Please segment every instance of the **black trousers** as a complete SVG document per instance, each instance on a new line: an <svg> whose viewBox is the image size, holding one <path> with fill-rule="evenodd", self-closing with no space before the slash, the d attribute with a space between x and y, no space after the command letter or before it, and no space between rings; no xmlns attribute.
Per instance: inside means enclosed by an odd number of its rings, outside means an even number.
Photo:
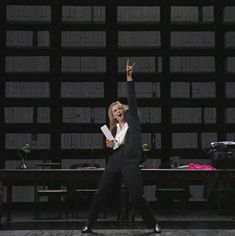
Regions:
<svg viewBox="0 0 235 236"><path fill-rule="evenodd" d="M113 184L118 183L117 179L120 178L120 172L127 186L132 200L147 226L148 227L152 227L156 224L156 220L148 202L144 199L143 195L144 191L143 192L142 174L139 168L139 164L134 162L126 162L119 160L121 159L118 153L116 155L109 160L107 166L99 183L98 189L93 199L88 219L88 225L93 226L95 222L98 217L99 213L102 209L106 200L113 188L112 189Z"/></svg>

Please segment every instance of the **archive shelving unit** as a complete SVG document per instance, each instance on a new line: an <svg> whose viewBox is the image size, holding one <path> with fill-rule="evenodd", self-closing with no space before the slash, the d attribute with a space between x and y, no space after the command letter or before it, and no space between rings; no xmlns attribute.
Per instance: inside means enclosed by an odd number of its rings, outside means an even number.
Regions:
<svg viewBox="0 0 235 236"><path fill-rule="evenodd" d="M231 0L218 1L212 0L203 1L199 0L150 0L122 1L88 0L84 1L64 0L57 1L47 0L29 1L1 0L0 57L0 89L1 93L0 116L1 127L0 132L1 167L13 167L18 160L16 149L26 143L31 143L33 150L29 157L30 161L48 161L56 162L64 160L67 168L72 162L99 160L102 166L108 154L104 147L104 139L100 131L100 126L107 122L107 108L110 103L118 99L122 102L126 102L125 77L124 71L126 58L136 62L134 76L142 127L142 142L152 144L148 159L167 162L171 156L179 156L184 159L204 159L208 158L203 150L213 141L234 140L235 134L235 81L234 77L235 69L235 3Z"/></svg>

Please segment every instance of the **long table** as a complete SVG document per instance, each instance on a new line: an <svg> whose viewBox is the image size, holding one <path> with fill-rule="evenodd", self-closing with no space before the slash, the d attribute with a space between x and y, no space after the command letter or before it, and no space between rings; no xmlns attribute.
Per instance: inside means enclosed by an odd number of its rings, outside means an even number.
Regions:
<svg viewBox="0 0 235 236"><path fill-rule="evenodd" d="M42 179L49 181L58 180L62 183L68 182L70 183L87 182L95 184L98 184L100 178L104 170L103 168L82 168L80 169L10 169L6 170L2 169L0 171L0 224L1 222L1 215L3 203L3 186L7 186L7 196L8 212L7 219L10 220L11 219L12 195L12 186L34 185L35 181L39 181ZM208 180L222 180L231 182L235 182L235 169L231 169L203 170L172 169L142 169L143 181L144 185L154 185L158 182L169 181L200 181L202 182ZM120 217L124 222L127 218L128 206L127 198L128 200L128 192L124 182L122 180L121 185L121 194L120 198L121 208L121 213Z"/></svg>

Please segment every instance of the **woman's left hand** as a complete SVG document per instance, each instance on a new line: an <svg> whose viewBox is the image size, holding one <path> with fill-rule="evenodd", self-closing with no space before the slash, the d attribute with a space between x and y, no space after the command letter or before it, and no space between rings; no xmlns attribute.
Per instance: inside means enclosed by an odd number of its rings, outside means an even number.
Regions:
<svg viewBox="0 0 235 236"><path fill-rule="evenodd" d="M114 146L114 140L110 140L106 139L106 147L111 148Z"/></svg>

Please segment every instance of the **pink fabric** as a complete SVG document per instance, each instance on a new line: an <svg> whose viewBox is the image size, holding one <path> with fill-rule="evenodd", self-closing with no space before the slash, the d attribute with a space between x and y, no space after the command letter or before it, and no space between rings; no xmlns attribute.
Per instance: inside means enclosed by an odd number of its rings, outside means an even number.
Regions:
<svg viewBox="0 0 235 236"><path fill-rule="evenodd" d="M204 165L200 164L190 163L188 165L188 169L193 169L208 170L213 170L216 169L212 166L210 165L206 165L202 164Z"/></svg>

